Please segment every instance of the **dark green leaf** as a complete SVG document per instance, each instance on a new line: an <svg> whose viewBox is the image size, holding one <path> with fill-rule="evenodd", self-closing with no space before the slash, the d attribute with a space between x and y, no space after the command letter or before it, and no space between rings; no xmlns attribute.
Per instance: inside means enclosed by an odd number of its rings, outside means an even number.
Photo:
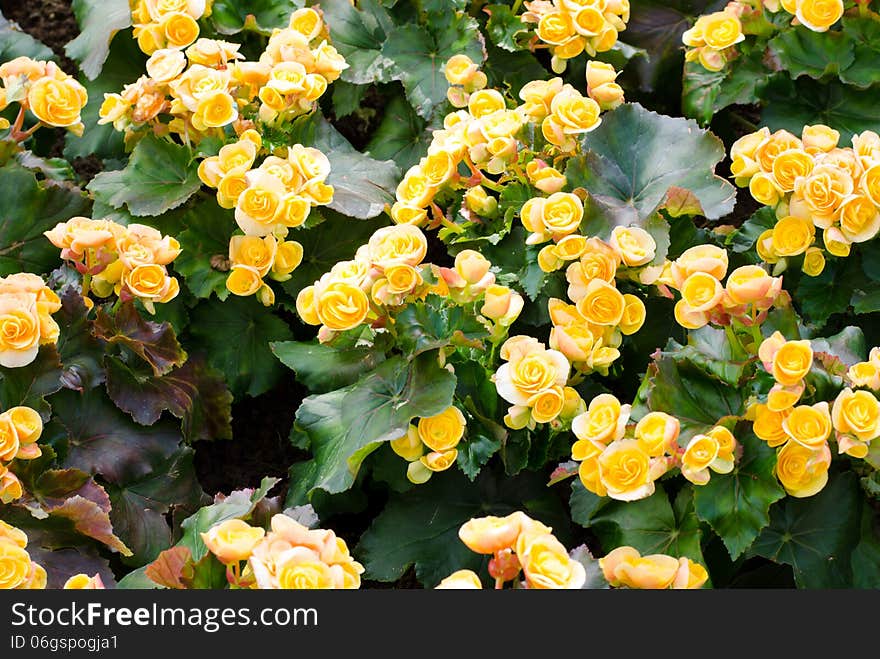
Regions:
<svg viewBox="0 0 880 659"><path fill-rule="evenodd" d="M778 60L780 65L793 79L803 75L818 79L830 74L839 74L846 70L854 61L853 41L842 31L815 32L808 29L795 28L782 31L768 42L769 51Z"/></svg>
<svg viewBox="0 0 880 659"><path fill-rule="evenodd" d="M739 253L746 252L752 249L760 236L765 231L774 227L776 222L776 218L774 210L768 207L762 207L747 220L735 231L730 234L726 240L726 244L731 247L733 251Z"/></svg>
<svg viewBox="0 0 880 659"><path fill-rule="evenodd" d="M763 531L752 547L752 552L776 562L784 563L792 566L798 588L837 588L850 586L852 575L850 558L859 536L859 496L857 479L852 472L834 475L818 494L805 498L788 497L772 508L770 526Z"/></svg>
<svg viewBox="0 0 880 659"><path fill-rule="evenodd" d="M230 389L236 397L245 393L250 396L256 396L269 390L277 381L283 372L281 366L273 356L269 346L270 342L290 340L293 336L287 324L264 307L254 298L233 297L224 302L213 299L201 303L193 309L190 330L192 336L204 350L210 364L224 374Z"/></svg>
<svg viewBox="0 0 880 659"><path fill-rule="evenodd" d="M230 239L236 226L232 211L222 209L213 201L207 201L188 211L181 220L186 227L177 237L183 250L174 262L174 270L183 276L187 287L194 296L207 299L214 292L220 300L225 300L230 293L226 286L227 273L213 268L217 259L227 260Z"/></svg>
<svg viewBox="0 0 880 659"><path fill-rule="evenodd" d="M304 288L315 283L322 275L330 270L337 262L352 259L358 247L367 242L374 231L389 224L386 218L378 218L374 220L358 221L335 213L323 211L327 218L319 227L303 232L297 232L293 237L303 245L303 261L292 274L292 278L282 284L284 290L294 297Z"/></svg>
<svg viewBox="0 0 880 659"><path fill-rule="evenodd" d="M591 526L594 516L611 500L606 497L601 497L586 489L578 477L572 478L570 501L569 499L572 520L576 523L588 528Z"/></svg>
<svg viewBox="0 0 880 659"><path fill-rule="evenodd" d="M756 50L747 57L741 57L721 71L713 72L706 69L698 62L685 63L682 104L685 115L697 119L701 125L707 125L716 113L733 104L749 105L756 102L769 79L769 74L762 61L763 50Z"/></svg>
<svg viewBox="0 0 880 659"><path fill-rule="evenodd" d="M345 117L354 113L360 106L368 89L368 85L358 85L340 80L334 83L332 96L333 106L333 112L337 119Z"/></svg>
<svg viewBox="0 0 880 659"><path fill-rule="evenodd" d="M19 272L45 273L56 267L60 260L60 252L46 238L42 233L76 215L89 215L89 202L80 190L55 185L48 181L38 182L34 173L15 163L11 162L0 168L0 198L15 201L5 204L0 214L0 277Z"/></svg>
<svg viewBox="0 0 880 659"><path fill-rule="evenodd" d="M506 515L518 509L553 527L556 534L563 534L566 528L559 518L564 516L561 506L537 478L524 476L497 481L485 471L473 484L455 472L445 472L434 477L427 483L401 495L395 495L362 537L359 545L353 552L365 565L368 578L383 581L395 581L413 564L420 582L426 587L433 587L456 570L469 568L483 575L485 558L471 551L458 539L458 530L469 519L486 515Z"/></svg>
<svg viewBox="0 0 880 659"><path fill-rule="evenodd" d="M400 95L394 97L385 107L382 121L373 133L366 149L373 157L382 160L393 160L401 170L405 171L418 162L426 152L431 140L430 134L426 132L426 122L416 114L404 96Z"/></svg>
<svg viewBox="0 0 880 659"><path fill-rule="evenodd" d="M514 14L508 5L495 4L484 7L483 11L490 15L486 26L487 32L490 38L495 45L509 52L517 51L524 47L524 42L528 41L528 37L523 38L529 31L527 25L522 22L518 14Z"/></svg>
<svg viewBox="0 0 880 659"><path fill-rule="evenodd" d="M23 404L39 411L46 421L49 417L51 409L44 397L61 390L62 385L61 378L62 372L60 358L55 347L51 345L43 345L40 349L36 359L26 366L14 368L0 367L0 407L4 410Z"/></svg>
<svg viewBox="0 0 880 659"><path fill-rule="evenodd" d="M769 83L763 95L764 109L760 123L767 126L772 130L785 129L799 135L805 125L822 123L833 127L841 133L841 143L848 143L853 134L869 130L880 131L880 117L876 112L877 100L873 94L834 82L823 84L806 77L793 81L786 77L777 77ZM792 104L791 99L798 99Z"/></svg>
<svg viewBox="0 0 880 659"><path fill-rule="evenodd" d="M351 487L362 460L382 443L402 436L413 418L438 414L450 406L455 386L455 375L437 365L437 353L424 353L409 363L400 356L389 359L348 387L327 393L307 397L296 412L297 425L309 434L317 468L310 489L320 488L332 493L342 492Z"/></svg>
<svg viewBox="0 0 880 659"><path fill-rule="evenodd" d="M856 257L827 262L825 269L817 277L802 277L793 295L796 304L804 316L818 326L823 326L831 315L847 311L854 290L864 281Z"/></svg>
<svg viewBox="0 0 880 659"><path fill-rule="evenodd" d="M863 503L861 521L861 536L858 544L853 551L851 558L853 577L853 587L857 588L874 589L880 588L880 533L878 533L876 515L870 506Z"/></svg>
<svg viewBox="0 0 880 659"><path fill-rule="evenodd" d="M663 553L675 557L686 556L705 566L700 543L702 534L699 521L693 509L693 490L689 488L682 489L676 499L673 507L670 503L665 491L658 485L654 494L647 498L632 502L611 501L593 518L592 526L606 553L619 546L626 545L634 547L643 554Z"/></svg>
<svg viewBox="0 0 880 659"><path fill-rule="evenodd" d="M730 554L734 561L750 546L761 531L770 522L769 511L771 505L786 495L778 483L774 471L776 460L775 450L749 432L738 437L744 450L733 472L729 474L713 474L706 485L695 488L695 507L698 517L709 524L722 539Z"/></svg>
<svg viewBox="0 0 880 659"><path fill-rule="evenodd" d="M846 84L861 87L868 87L880 81L880 74L878 74L877 67L872 64L880 54L880 22L875 14L871 13L865 16L845 16L842 22L842 33L853 46L853 59L851 65L840 72L840 79Z"/></svg>
<svg viewBox="0 0 880 659"><path fill-rule="evenodd" d="M470 480L474 480L492 456L499 451L501 445L499 440L482 434L468 434L466 439L457 446L458 452L457 464L463 472Z"/></svg>
<svg viewBox="0 0 880 659"><path fill-rule="evenodd" d="M342 80L353 84L386 83L395 79L394 63L382 54L382 47L386 38L386 33L392 26L391 20L386 10L375 0L362 0L357 10L349 0L322 0L321 7L327 22L334 47L346 58L349 68L342 72Z"/></svg>
<svg viewBox="0 0 880 659"><path fill-rule="evenodd" d="M202 186L189 148L154 136L148 136L141 139L135 147L125 168L121 170L99 173L87 186L97 199L117 209L125 205L131 214L137 216L156 216L181 205Z"/></svg>
<svg viewBox="0 0 880 659"><path fill-rule="evenodd" d="M82 392L103 383L105 379L103 364L104 348L100 341L92 334L92 323L82 297L78 291L71 287L67 287L61 293L62 308L53 316L61 328L57 347L60 354L63 367L60 382L64 387Z"/></svg>

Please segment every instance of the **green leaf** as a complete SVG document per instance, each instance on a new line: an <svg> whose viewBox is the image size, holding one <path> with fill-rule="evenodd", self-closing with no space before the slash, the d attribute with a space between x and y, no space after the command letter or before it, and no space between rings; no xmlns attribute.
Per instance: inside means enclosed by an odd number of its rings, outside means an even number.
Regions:
<svg viewBox="0 0 880 659"><path fill-rule="evenodd" d="M386 83L397 79L393 62L383 55L382 47L386 39L386 33L393 25L387 11L375 0L360 0L359 9L355 8L349 0L322 0L321 4L334 46L345 58L350 67L341 74L341 80L355 84Z"/></svg>
<svg viewBox="0 0 880 659"><path fill-rule="evenodd" d="M852 258L840 259L827 263L825 269L817 277L802 277L793 295L795 304L806 318L821 328L832 314L847 312L853 292L864 280L856 258Z"/></svg>
<svg viewBox="0 0 880 659"><path fill-rule="evenodd" d="M818 494L805 498L788 497L771 509L771 523L756 540L750 552L777 562L792 566L797 585L801 588L843 588L851 585L852 575L850 557L859 537L859 496L857 478L851 471L832 476L827 485Z"/></svg>
<svg viewBox="0 0 880 659"><path fill-rule="evenodd" d="M793 81L786 77L777 77L768 84L763 95L764 109L760 123L769 127L771 131L785 129L799 135L805 125L822 123L833 127L841 133L841 143L848 143L853 135L868 130L880 131L880 117L876 112L877 100L873 94L835 82L824 84L806 77ZM792 103L792 99L797 99L797 103Z"/></svg>
<svg viewBox="0 0 880 659"><path fill-rule="evenodd" d="M449 24L437 33L414 24L401 25L389 34L382 51L383 55L394 62L397 77L402 81L408 99L418 115L429 120L441 108L445 106L446 96L449 85L445 77L444 67L447 60L455 54L466 54L477 64L483 63L485 56L481 33L475 20L464 14L457 14L450 18Z"/></svg>
<svg viewBox="0 0 880 659"><path fill-rule="evenodd" d="M171 530L165 516L173 506L197 506L204 495L198 482L193 464L194 452L189 448L183 448L168 456L158 454L144 455L143 460L150 463L150 471L147 475L119 486L108 486L112 506L111 517L115 529L131 548L135 555L125 563L138 567L155 559L161 551L168 548L172 542Z"/></svg>
<svg viewBox="0 0 880 659"><path fill-rule="evenodd" d="M762 61L763 50L758 49L749 55L738 58L733 64L718 72L709 71L698 62L687 62L684 67L682 106L685 115L697 119L701 125L707 125L716 113L730 105L739 104L746 105L754 103L760 98L762 92L770 77Z"/></svg>
<svg viewBox="0 0 880 659"><path fill-rule="evenodd" d="M225 300L230 293L226 286L227 273L214 268L213 264L217 258L225 260L228 256L229 242L236 227L232 211L220 208L214 201L206 201L189 210L181 220L186 227L177 237L183 250L174 262L174 270L183 276L187 287L194 296L201 298L209 298L214 292L220 300Z"/></svg>
<svg viewBox="0 0 880 659"><path fill-rule="evenodd" d="M762 233L768 229L772 229L775 225L776 221L775 211L768 207L762 207L748 219L735 231L730 234L726 240L726 244L731 247L734 252L741 253L746 252L752 249Z"/></svg>
<svg viewBox="0 0 880 659"><path fill-rule="evenodd" d="M359 152L318 112L296 121L289 139L317 148L327 155L332 169L326 183L334 187L334 196L329 208L347 216L359 219L370 219L382 213L387 205L393 204L396 187L401 174L393 161L380 161Z"/></svg>
<svg viewBox="0 0 880 659"><path fill-rule="evenodd" d="M151 425L157 421L165 409L181 420L183 436L189 443L200 440L232 439L231 416L232 395L226 387L222 375L207 365L201 356L189 358L185 364L159 377L141 368L133 368L117 358L107 356L106 360L107 372L107 393L119 409L130 414L134 421L142 425Z"/></svg>
<svg viewBox="0 0 880 659"><path fill-rule="evenodd" d="M271 342L288 340L292 338L291 330L284 321L273 314L253 298L233 297L224 302L213 299L202 302L192 310L192 321L189 330L192 337L207 355L209 363L224 374L230 389L237 398L241 395L257 396L269 390L278 380L283 372L280 365L273 356L269 346Z"/></svg>
<svg viewBox="0 0 880 659"><path fill-rule="evenodd" d="M426 122L416 114L403 95L394 96L385 108L382 120L376 129L366 147L366 151L376 158L382 160L393 160L403 172L416 164L426 152L431 140L430 134L425 130Z"/></svg>
<svg viewBox="0 0 880 659"><path fill-rule="evenodd" d="M693 490L689 488L681 489L672 506L663 487L658 485L654 494L647 498L632 502L611 501L593 519L592 528L598 537L606 554L614 548L624 545L632 546L643 554L663 553L675 557L685 556L705 566L700 543L702 534L699 521L693 508Z"/></svg>
<svg viewBox="0 0 880 659"><path fill-rule="evenodd" d="M24 405L39 411L45 420L49 419L51 408L45 397L60 390L62 386L61 377L62 371L60 357L54 345L43 345L40 349L36 359L26 366L14 368L0 367L0 408L6 410L19 405Z"/></svg>
<svg viewBox="0 0 880 659"><path fill-rule="evenodd" d="M303 0L215 0L212 5L211 21L215 29L222 35L233 35L245 30L252 30L268 36L274 28L282 28L287 27L290 14L305 4Z"/></svg>
<svg viewBox="0 0 880 659"><path fill-rule="evenodd" d="M297 380L307 387L311 393L323 393L351 385L365 373L372 370L385 360L384 352L365 346L359 346L352 342L348 342L337 345L288 341L271 343L270 347L274 355L286 366L296 372Z"/></svg>
<svg viewBox="0 0 880 659"><path fill-rule="evenodd" d="M111 42L118 31L130 27L132 23L131 9L128 0L73 0L72 7L81 29L80 34L65 46L65 54L79 63L81 69L89 80L95 80L101 72L104 63L108 56Z"/></svg>
<svg viewBox="0 0 880 659"><path fill-rule="evenodd" d="M537 477L525 476L497 480L485 471L473 484L462 475L452 472L437 474L426 484L402 494L395 494L362 537L353 553L364 563L367 578L388 582L397 580L413 564L418 580L428 589L456 570L469 568L483 575L486 558L471 551L458 538L458 529L471 518L489 515L506 515L518 509L553 527L555 533L565 541L564 510Z"/></svg>
<svg viewBox="0 0 880 659"><path fill-rule="evenodd" d="M505 51L514 52L524 47L528 38L523 39L521 35L528 35L529 29L520 19L519 15L512 12L510 6L498 4L484 6L483 11L490 15L486 25L487 33L494 44Z"/></svg>
<svg viewBox="0 0 880 659"><path fill-rule="evenodd" d="M21 56L39 60L55 60L54 54L51 49L24 31L15 23L9 21L0 14L0 61L6 62Z"/></svg>
<svg viewBox="0 0 880 659"><path fill-rule="evenodd" d="M584 155L571 159L565 171L570 186L582 186L591 194L593 203L606 226L605 233L610 233L612 226L644 225L664 205L671 188L681 188L693 194L702 207L702 215L709 219L717 219L732 211L735 200L735 188L714 173L715 165L725 157L724 145L717 137L698 127L694 121L663 116L647 110L637 104L626 104L604 115L601 125L583 139Z"/></svg>
<svg viewBox="0 0 880 659"><path fill-rule="evenodd" d="M862 504L861 537L851 556L853 579L852 586L856 588L873 589L880 588L880 534L877 529L876 516L869 505Z"/></svg>
<svg viewBox="0 0 880 659"><path fill-rule="evenodd" d="M56 267L60 260L60 252L44 237L43 232L52 229L57 223L65 221L74 216L89 214L89 201L79 190L54 185L49 181L38 182L34 173L15 163L11 162L0 168L0 198L15 202L5 204L0 214L0 277L19 272L45 273Z"/></svg>
<svg viewBox="0 0 880 659"><path fill-rule="evenodd" d="M126 206L133 216L156 216L181 205L202 186L189 148L154 136L146 136L139 141L132 152L131 157L124 169L99 173L87 186L96 199L117 209Z"/></svg>
<svg viewBox="0 0 880 659"><path fill-rule="evenodd" d="M697 516L709 524L724 542L732 560L736 560L754 541L758 535L770 522L769 511L771 504L784 497L785 493L778 483L774 471L776 460L775 450L749 432L738 436L743 448L743 453L733 472L729 474L713 474L706 485L693 488L695 492L694 500Z"/></svg>
<svg viewBox="0 0 880 659"><path fill-rule="evenodd" d="M474 480L492 456L500 450L501 444L499 440L482 434L471 435L469 432L467 438L457 446L458 452L457 463L461 470L470 480Z"/></svg>
<svg viewBox="0 0 880 659"><path fill-rule="evenodd" d="M578 524L587 528L591 526L594 516L611 500L607 497L601 497L586 489L578 477L572 478L571 489L571 493L569 501L572 520Z"/></svg>
<svg viewBox="0 0 880 659"><path fill-rule="evenodd" d="M840 71L840 78L845 84L866 88L880 81L880 75L873 63L880 54L880 21L875 13L870 13L866 16L845 16L842 21L842 33L851 44L853 48L853 57L851 65Z"/></svg>
<svg viewBox="0 0 880 659"><path fill-rule="evenodd" d="M343 80L337 80L333 86L332 100L333 102L333 113L337 119L351 115L356 112L360 106L368 89L368 85L358 85L346 82Z"/></svg>
<svg viewBox="0 0 880 659"><path fill-rule="evenodd" d="M407 354L416 355L426 351L448 346L455 343L480 341L488 337L488 332L485 326L477 320L473 313L458 305L450 305L443 297L431 295L423 302L409 303L395 318L398 345Z"/></svg>
<svg viewBox="0 0 880 659"><path fill-rule="evenodd" d="M814 32L808 29L796 28L782 31L768 42L769 51L778 61L781 66L793 79L803 75L818 79L826 75L839 74L846 70L854 61L853 41L841 31Z"/></svg>
<svg viewBox="0 0 880 659"><path fill-rule="evenodd" d="M110 54L101 71L101 75L91 82L83 76L81 80L88 93L88 101L81 114L85 129L82 138L67 132L65 139L64 157L70 160L95 156L102 159L125 157L123 134L115 130L112 124L98 125L99 110L103 102L105 93L119 93L126 84L134 82L138 76L137 72L144 70L146 57L139 49L136 41L128 31L118 39L114 39L110 46Z"/></svg>
<svg viewBox="0 0 880 659"><path fill-rule="evenodd" d="M488 78L489 82L488 86L508 91L514 98L518 97L519 93L523 86L532 80L543 79L547 76L547 71L533 54L527 50L523 50L512 53L502 49L489 42L485 45L488 55L482 67Z"/></svg>
<svg viewBox="0 0 880 659"><path fill-rule="evenodd" d="M178 450L180 431L171 424L160 423L150 427L136 426L96 389L83 395L65 389L52 397L53 419L59 422L67 432L68 452L63 466L77 468L91 474L100 474L111 483L122 484L142 479L153 473L149 459L168 458Z"/></svg>
<svg viewBox="0 0 880 659"><path fill-rule="evenodd" d="M215 525L230 519L242 519L248 517L257 505L278 482L278 478L264 477L261 482L259 488L237 490L226 496L218 499L211 505L203 507L199 511L182 522L183 535L178 545L188 548L194 560L198 561L208 554L208 550L202 539L200 534L207 531Z"/></svg>
<svg viewBox="0 0 880 659"><path fill-rule="evenodd" d="M413 418L438 414L450 406L455 386L455 376L437 364L437 353L424 353L410 363L400 356L389 359L348 387L327 393L309 396L303 401L296 414L297 425L309 435L316 464L314 479L310 489L320 488L332 493L339 493L351 487L363 459L381 443L401 437Z"/></svg>
<svg viewBox="0 0 880 659"><path fill-rule="evenodd" d="M118 344L132 351L150 366L156 376L161 376L177 366L183 365L186 359L186 354L182 348L170 324L166 322L157 323L144 319L137 310L133 302L122 303L112 317L100 306L93 327L95 336L112 344Z"/></svg>
<svg viewBox="0 0 880 659"><path fill-rule="evenodd" d="M685 359L697 365L708 373L733 386L739 386L745 377L749 366L753 361L740 345L731 345L726 331L708 326L698 329L688 333L688 345L676 349L678 359Z"/></svg>
<svg viewBox="0 0 880 659"><path fill-rule="evenodd" d="M62 158L44 158L36 155L31 151L26 150L15 153L15 157L17 162L24 167L33 171L37 172L47 179L55 183L63 183L67 181L72 181L75 177L75 173L69 162Z"/></svg>
<svg viewBox="0 0 880 659"><path fill-rule="evenodd" d="M293 272L291 278L281 285L293 298L305 287L311 285L340 261L352 259L359 246L367 243L371 235L378 229L388 225L387 218L378 218L373 220L359 221L335 213L324 211L326 220L317 227L311 230L297 232L294 236L303 246L303 261Z"/></svg>
<svg viewBox="0 0 880 659"><path fill-rule="evenodd" d="M633 418L639 418L649 411L662 411L672 414L680 421L682 434L680 442L717 424L718 420L726 416L738 416L744 413L744 397L742 392L706 372L677 351L675 342L671 342L667 349L656 356L649 366L633 409Z"/></svg>

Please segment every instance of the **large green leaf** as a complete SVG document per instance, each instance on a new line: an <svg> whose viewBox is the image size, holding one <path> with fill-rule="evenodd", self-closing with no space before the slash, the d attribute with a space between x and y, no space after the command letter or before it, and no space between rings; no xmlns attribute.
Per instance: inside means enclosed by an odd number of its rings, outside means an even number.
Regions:
<svg viewBox="0 0 880 659"><path fill-rule="evenodd" d="M594 516L611 500L607 497L601 497L586 489L578 477L572 479L569 503L571 512L571 517L574 522L588 528L591 526Z"/></svg>
<svg viewBox="0 0 880 659"><path fill-rule="evenodd" d="M348 140L318 112L297 120L287 138L317 148L327 155L332 169L326 182L334 187L334 196L328 207L352 218L367 219L375 217L394 201L394 193L401 174L392 160L379 161L355 150Z"/></svg>
<svg viewBox="0 0 880 659"><path fill-rule="evenodd" d="M880 533L878 533L876 515L870 506L863 503L862 507L861 528L861 537L851 556L853 577L853 586L857 588L870 588L875 589L880 588Z"/></svg>
<svg viewBox="0 0 880 659"><path fill-rule="evenodd" d="M154 560L159 553L170 546L172 541L171 529L165 516L174 506L196 507L204 495L198 483L193 465L194 452L189 448L182 448L171 455L155 454L145 455L142 459L150 464L150 472L144 476L118 486L112 485L108 486L112 506L111 517L116 532L124 539L135 555L125 562L131 565L140 566Z"/></svg>
<svg viewBox="0 0 880 659"><path fill-rule="evenodd" d="M729 474L713 474L706 485L695 487L695 507L698 517L709 524L722 539L730 554L732 560L736 560L754 541L758 535L770 522L769 509L772 504L786 495L775 477L776 452L766 444L749 432L738 437L743 447L743 453L734 470Z"/></svg>
<svg viewBox="0 0 880 659"><path fill-rule="evenodd" d="M486 26L487 33L494 44L505 51L515 52L526 46L529 39L528 35L529 29L528 25L523 23L519 15L512 12L510 6L499 4L485 6L482 10L490 16Z"/></svg>
<svg viewBox="0 0 880 659"><path fill-rule="evenodd" d="M818 79L830 74L839 74L847 69L854 61L853 42L843 31L814 32L805 28L785 29L768 42L769 51L778 61L781 66L793 79L803 75Z"/></svg>
<svg viewBox="0 0 880 659"><path fill-rule="evenodd" d="M118 485L141 480L154 473L151 461L166 459L176 452L181 438L180 431L173 424L159 423L150 427L137 426L96 389L83 395L69 390L64 390L52 396L53 416L66 430L68 447L64 466L77 468L91 474L100 474L108 481Z"/></svg>
<svg viewBox="0 0 880 659"><path fill-rule="evenodd" d="M764 109L761 119L762 125L766 125L772 130L785 129L800 136L803 126L821 123L832 127L841 132L841 143L848 143L853 134L869 130L880 131L880 117L876 112L877 99L875 94L835 82L821 83L806 77L794 81L786 77L777 77L768 84L764 93Z"/></svg>
<svg viewBox="0 0 880 659"><path fill-rule="evenodd" d="M296 414L297 425L309 435L316 465L311 489L319 488L332 493L343 492L351 486L363 459L383 442L401 437L413 418L438 414L451 405L455 386L455 376L437 364L437 352L425 352L410 363L400 356L389 359L348 387L327 393L310 396L303 401Z"/></svg>
<svg viewBox="0 0 880 659"><path fill-rule="evenodd" d="M806 498L789 497L771 509L771 523L756 540L750 552L777 562L788 564L793 568L797 586L803 588L842 588L851 585L852 575L850 558L859 536L860 521L858 480L851 471L832 476L825 488L817 494Z"/></svg>
<svg viewBox="0 0 880 659"><path fill-rule="evenodd" d="M741 391L706 372L675 350L676 343L672 342L665 351L656 356L649 365L634 406L633 417L639 418L649 411L663 411L673 415L680 421L682 434L680 442L715 425L724 416L738 416L744 413L744 397Z"/></svg>
<svg viewBox="0 0 880 659"><path fill-rule="evenodd" d="M444 67L447 60L455 54L465 54L478 64L483 62L485 54L481 33L475 20L464 14L455 14L447 25L435 33L431 29L412 24L400 25L390 33L382 51L383 55L394 62L398 79L402 81L408 98L419 116L429 120L444 105L449 85L445 77Z"/></svg>
<svg viewBox="0 0 880 659"><path fill-rule="evenodd" d="M366 149L375 158L395 161L402 172L418 162L426 152L431 140L430 134L425 130L426 122L416 114L404 96L398 94L385 107L382 121L373 133Z"/></svg>
<svg viewBox="0 0 880 659"><path fill-rule="evenodd" d="M80 115L86 127L82 138L69 133L65 137L64 156L71 161L75 158L95 156L102 159L124 157L123 134L115 130L112 124L98 125L99 110L103 102L105 93L119 93L125 85L133 82L137 79L139 71L143 71L146 57L139 49L136 40L127 32L110 44L110 54L101 71L101 75L93 81L82 79L88 93L88 102Z"/></svg>
<svg viewBox="0 0 880 659"><path fill-rule="evenodd" d="M183 252L174 260L174 269L183 276L187 287L194 296L207 299L214 292L220 300L225 300L231 292L225 287L228 273L214 268L217 259L226 260L229 248L229 241L236 227L232 211L220 208L212 199L187 211L182 220L186 228L177 236Z"/></svg>
<svg viewBox="0 0 880 659"><path fill-rule="evenodd" d="M184 365L158 377L146 368L129 365L117 358L111 357L106 358L107 374L106 387L111 400L122 410L130 414L135 422L148 426L158 421L165 409L181 420L183 437L189 442L200 440L232 439L231 416L232 395L226 388L222 375L208 365L202 356L188 358Z"/></svg>
<svg viewBox="0 0 880 659"><path fill-rule="evenodd" d="M0 62L6 62L21 56L29 57L33 59L44 60L50 60L55 59L51 49L19 28L17 24L12 23L0 14Z"/></svg>
<svg viewBox="0 0 880 659"><path fill-rule="evenodd" d="M431 588L456 570L469 568L484 576L486 557L476 554L466 547L458 537L458 529L471 518L489 515L505 515L520 509L551 527L564 543L568 540L564 510L539 479L532 476L501 478L485 472L473 484L453 471L434 476L427 484L405 493L395 495L362 537L360 543L353 553L364 563L367 578L383 581L395 581L413 564L418 580L426 587Z"/></svg>
<svg viewBox="0 0 880 659"><path fill-rule="evenodd" d="M880 54L880 21L875 14L871 13L866 16L845 16L842 22L842 34L852 43L853 51L853 57L852 64L840 73L840 78L844 83L861 87L868 87L880 81L880 73L873 63Z"/></svg>
<svg viewBox="0 0 880 659"><path fill-rule="evenodd" d="M109 53L110 44L117 32L130 26L132 21L131 10L128 0L73 0L72 7L81 29L81 33L64 47L67 56L77 61L81 69L89 80L96 80Z"/></svg>
<svg viewBox="0 0 880 659"><path fill-rule="evenodd" d="M188 331L207 356L209 363L225 375L230 389L237 397L245 393L250 396L256 396L268 390L276 383L283 372L281 366L273 356L269 346L271 342L288 340L292 338L291 330L284 321L270 312L254 298L233 297L224 302L214 299L204 301L192 310L192 322Z"/></svg>
<svg viewBox="0 0 880 659"><path fill-rule="evenodd" d="M38 181L33 172L11 162L0 168L0 197L8 201L0 212L0 277L19 272L46 273L60 264L60 251L44 237L43 232L52 229L58 223L78 215L88 215L90 206L88 199L79 190Z"/></svg>
<svg viewBox="0 0 880 659"><path fill-rule="evenodd" d="M702 129L692 120L663 116L647 110L638 104L626 104L604 115L601 125L583 139L584 155L570 159L565 175L571 187L583 187L589 192L600 216L608 228L618 225L644 225L663 206L672 188L680 188L690 192L697 200L706 219L718 219L733 210L736 188L714 173L715 165L725 157L725 147L717 137Z"/></svg>
<svg viewBox="0 0 880 659"><path fill-rule="evenodd" d="M396 79L397 74L393 62L381 53L387 31L391 29L392 23L387 11L375 0L362 0L356 9L349 0L322 0L321 8L325 15L334 47L344 56L350 67L342 72L342 80L353 84L386 83Z"/></svg>
<svg viewBox="0 0 880 659"><path fill-rule="evenodd" d="M65 287L59 295L63 306L53 317L61 328L57 347L62 363L62 372L59 382L66 388L81 391L92 388L104 382L105 378L103 359L105 352L104 345L92 334L92 322L89 318L89 312L78 290L72 287Z"/></svg>
<svg viewBox="0 0 880 659"><path fill-rule="evenodd" d="M305 4L304 0L215 0L212 5L211 21L217 31L223 35L237 34L243 30L253 30L268 35L273 29L286 27L291 13Z"/></svg>
<svg viewBox="0 0 880 659"><path fill-rule="evenodd" d="M700 543L702 534L699 520L694 512L692 488L685 488L680 491L672 506L663 487L658 485L654 494L647 498L633 502L611 501L593 518L591 527L599 538L605 554L622 545L632 546L644 554L662 553L676 557L686 556L705 566Z"/></svg>
<svg viewBox="0 0 880 659"><path fill-rule="evenodd" d="M154 136L148 136L141 139L135 147L125 169L99 173L87 186L97 200L117 209L125 206L133 216L156 216L181 205L202 186L189 148Z"/></svg>
<svg viewBox="0 0 880 659"><path fill-rule="evenodd" d="M324 393L353 384L365 373L372 370L385 360L385 353L371 347L359 346L353 340L331 345L289 341L270 344L271 350L284 365L296 372L297 380L302 383L313 393Z"/></svg>
<svg viewBox="0 0 880 659"><path fill-rule="evenodd" d="M793 295L796 306L807 319L820 327L826 323L831 315L846 312L850 304L854 291L865 283L856 256L845 259L839 259L827 264L824 270L817 277L801 276Z"/></svg>

